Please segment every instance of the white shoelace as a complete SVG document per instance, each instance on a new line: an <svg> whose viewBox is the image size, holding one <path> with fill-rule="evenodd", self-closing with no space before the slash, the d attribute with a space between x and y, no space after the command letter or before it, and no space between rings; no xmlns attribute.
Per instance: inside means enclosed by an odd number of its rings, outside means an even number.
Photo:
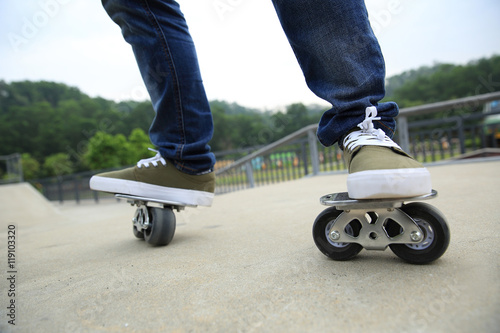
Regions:
<svg viewBox="0 0 500 333"><path fill-rule="evenodd" d="M159 162L160 163L165 166L167 163L165 159L160 155L159 151L149 148L147 148L151 151L153 151L157 153L154 157L146 159L143 159L138 162L137 165L138 168L142 168L143 166L147 168L150 167L151 163L154 167L157 167Z"/></svg>
<svg viewBox="0 0 500 333"><path fill-rule="evenodd" d="M373 120L380 120L381 118L377 117L377 110L375 106L371 106L366 108L366 115L365 120L357 126L362 130L351 132L344 140L344 147L350 151L354 150L356 147L369 145L376 146L392 147L401 148L387 136L383 130L379 129L375 129L373 125Z"/></svg>

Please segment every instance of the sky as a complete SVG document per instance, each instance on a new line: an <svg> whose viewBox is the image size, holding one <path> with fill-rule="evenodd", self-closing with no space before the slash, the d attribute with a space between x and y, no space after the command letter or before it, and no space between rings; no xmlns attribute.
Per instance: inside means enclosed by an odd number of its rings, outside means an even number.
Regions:
<svg viewBox="0 0 500 333"><path fill-rule="evenodd" d="M59 82L76 87L92 97L98 96L113 100L147 100L148 96L139 73L131 48L123 39L119 28L109 18L98 0L0 0L0 79L8 82L24 80L42 80ZM179 0L195 42L206 91L210 100L218 99L264 110L276 110L292 103L327 104L307 89L303 76L280 25L270 0ZM386 62L387 77L409 70L438 63L465 64L470 61L500 53L500 0L366 0L372 26L379 40Z"/></svg>

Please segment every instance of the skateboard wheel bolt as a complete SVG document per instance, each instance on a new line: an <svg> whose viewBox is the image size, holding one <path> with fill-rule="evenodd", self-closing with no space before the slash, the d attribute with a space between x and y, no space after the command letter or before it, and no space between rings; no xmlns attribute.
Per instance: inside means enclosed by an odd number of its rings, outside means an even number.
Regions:
<svg viewBox="0 0 500 333"><path fill-rule="evenodd" d="M422 239L422 233L418 231L413 231L412 233L411 231L410 237L412 241L417 242L421 241Z"/></svg>
<svg viewBox="0 0 500 333"><path fill-rule="evenodd" d="M339 239L340 237L340 233L337 231L332 231L329 235L330 240L335 241Z"/></svg>

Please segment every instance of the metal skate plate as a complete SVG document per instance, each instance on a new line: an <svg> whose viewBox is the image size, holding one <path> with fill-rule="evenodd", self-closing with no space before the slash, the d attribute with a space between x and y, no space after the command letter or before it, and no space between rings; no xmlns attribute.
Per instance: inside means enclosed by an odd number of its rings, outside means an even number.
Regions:
<svg viewBox="0 0 500 333"><path fill-rule="evenodd" d="M342 192L325 195L320 198L320 204L328 206L335 206L338 210L359 209L386 208L400 208L404 202L425 200L435 198L438 192L432 189L431 193L420 196L404 198L395 198L373 199L353 199L349 197L347 192Z"/></svg>
<svg viewBox="0 0 500 333"><path fill-rule="evenodd" d="M178 212L186 207L197 207L197 205L192 205L184 203L172 201L168 201L157 199L145 197L128 195L124 194L115 194L115 197L119 199L123 199L127 200L130 204L139 206L142 205L150 207L158 206L162 208L169 206L176 209Z"/></svg>
<svg viewBox="0 0 500 333"><path fill-rule="evenodd" d="M396 208L379 208L368 209L345 209L337 218L328 231L327 234L332 242L345 243L358 243L368 250L385 250L391 244L416 244L421 241L424 233L413 219L401 210ZM389 220L395 221L401 228L401 233L392 237L390 237L386 230L385 225ZM356 237L346 231L349 224L355 220L362 224L359 233Z"/></svg>

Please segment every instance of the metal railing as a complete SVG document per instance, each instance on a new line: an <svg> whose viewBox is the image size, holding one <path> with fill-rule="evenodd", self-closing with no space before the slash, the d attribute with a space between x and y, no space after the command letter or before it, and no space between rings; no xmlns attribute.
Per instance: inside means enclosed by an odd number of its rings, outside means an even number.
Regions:
<svg viewBox="0 0 500 333"><path fill-rule="evenodd" d="M441 111L451 110L461 108L467 108L476 107L486 103L500 99L500 92L493 92L485 94L478 95L457 99L434 103L400 109L397 119L398 133L399 133L398 142L402 149L406 151L410 151L410 142L408 117L424 115ZM412 129L420 125L412 124ZM455 121L461 122L455 117ZM486 114L487 116L496 113ZM456 124L460 127L460 124Z"/></svg>
<svg viewBox="0 0 500 333"><path fill-rule="evenodd" d="M327 172L346 172L342 156L342 152L337 145L327 148L320 146L316 138L317 125L309 125L267 146L217 153L216 176L216 195L239 190L281 182ZM453 158L470 151L486 147L497 147L497 141L487 135L489 128L480 120L493 115L500 114L500 112L474 113L457 116L408 122L408 117L467 107L477 107L484 103L500 99L500 92L492 93L443 102L402 109L397 119L399 136L396 140L405 151L409 152L422 163ZM113 198L108 194L89 190L88 184L90 177L98 171L29 181L50 200L63 202L69 200L78 202L85 199L91 199L97 201L102 198ZM239 155L244 157L234 160Z"/></svg>
<svg viewBox="0 0 500 333"><path fill-rule="evenodd" d="M330 166L336 166L338 170L344 169L343 161L340 165L339 153L340 149L330 149L326 156L324 150L319 151L316 136L317 125L310 125L295 132L271 144L259 149L236 161L222 168L216 168L216 193L218 194L230 192L246 188L300 178L310 174L317 175L320 171L320 160L325 160L325 156L330 162ZM333 162L332 154L335 150L335 162ZM308 138L303 140L304 135Z"/></svg>
<svg viewBox="0 0 500 333"><path fill-rule="evenodd" d="M21 154L17 153L12 154L4 156L0 156L0 184L4 184L22 182L24 181L22 165L22 161Z"/></svg>
<svg viewBox="0 0 500 333"><path fill-rule="evenodd" d="M107 198L113 198L114 195L107 193L94 191L90 189L89 184L90 179L97 171L84 172L68 175L58 176L40 179L30 180L28 181L45 196L49 201L57 201L62 204L66 201L74 201L78 203L83 200L93 200L97 203L100 199Z"/></svg>
<svg viewBox="0 0 500 333"><path fill-rule="evenodd" d="M216 171L217 179L216 193L224 193L286 180L299 178L309 174L316 175L321 172L345 171L345 167L342 157L342 153L337 145L327 148L319 145L316 136L317 125L310 125L289 135L284 138L251 153ZM408 122L409 117L424 115L441 111L468 108L475 108L491 101L500 100L500 92L486 94L401 109L397 121L399 136L394 140L406 151L410 153L421 162L432 162L451 158L464 154L468 151L486 147L497 147L497 140L486 135L489 128L483 124L480 120L493 115L500 114L500 112L478 113L428 120ZM288 153L294 153L294 163L290 163ZM296 149L298 144L302 145L301 149ZM262 166L267 166L263 171ZM281 163L272 162L277 160Z"/></svg>

